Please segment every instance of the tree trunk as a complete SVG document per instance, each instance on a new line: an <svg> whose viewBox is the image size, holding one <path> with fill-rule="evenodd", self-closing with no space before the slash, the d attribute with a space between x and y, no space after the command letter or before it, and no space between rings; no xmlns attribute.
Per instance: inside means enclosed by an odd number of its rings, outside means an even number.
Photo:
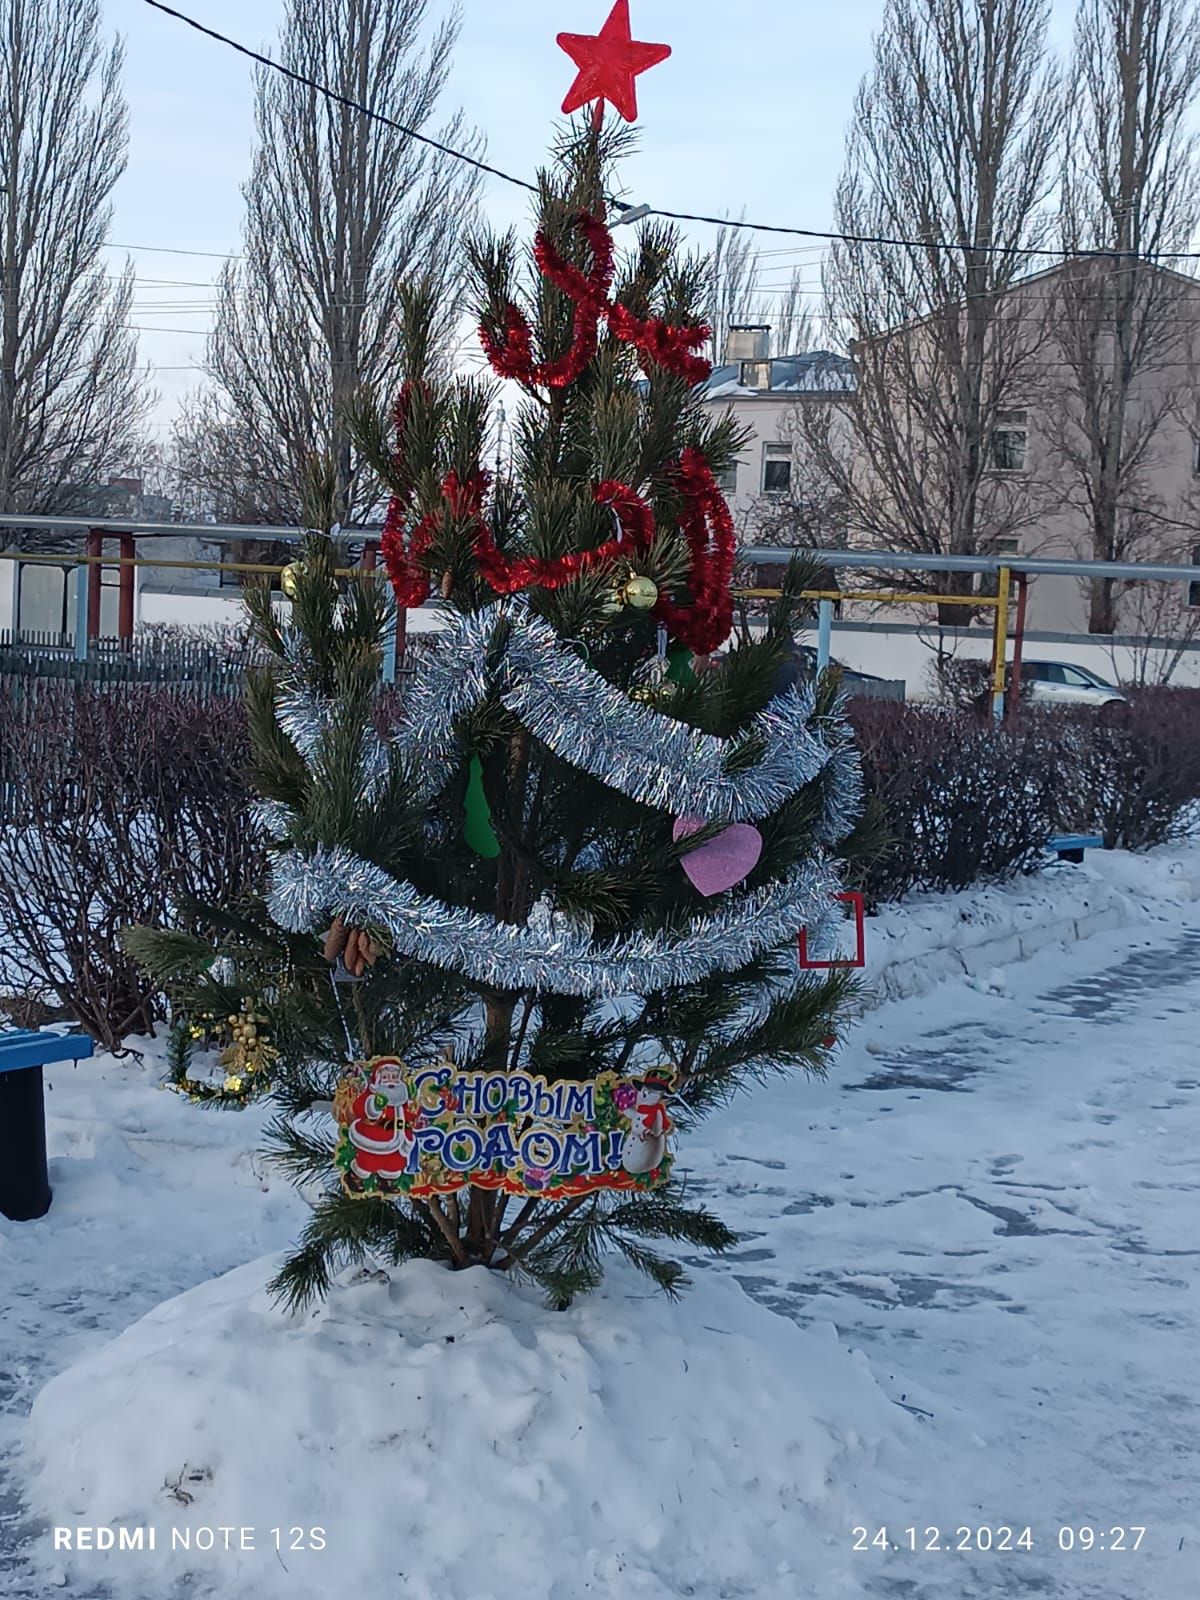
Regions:
<svg viewBox="0 0 1200 1600"><path fill-rule="evenodd" d="M938 592L950 595L963 596L972 595L974 588L974 574L956 571L941 575L941 580L938 584ZM937 608L937 619L940 627L963 627L969 622L970 612L968 607L954 604L939 604Z"/></svg>

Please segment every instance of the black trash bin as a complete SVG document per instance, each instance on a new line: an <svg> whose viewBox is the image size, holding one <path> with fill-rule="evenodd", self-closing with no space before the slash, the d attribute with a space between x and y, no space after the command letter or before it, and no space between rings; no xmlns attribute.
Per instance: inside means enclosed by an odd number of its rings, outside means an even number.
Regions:
<svg viewBox="0 0 1200 1600"><path fill-rule="evenodd" d="M32 1221L48 1212L52 1195L48 1177L43 1074L45 1064L85 1059L93 1054L93 1041L85 1034L0 1029L0 1213L12 1221Z"/></svg>
<svg viewBox="0 0 1200 1600"><path fill-rule="evenodd" d="M52 1201L48 1175L42 1066L38 1065L0 1072L0 1213L12 1221L29 1221L45 1215Z"/></svg>

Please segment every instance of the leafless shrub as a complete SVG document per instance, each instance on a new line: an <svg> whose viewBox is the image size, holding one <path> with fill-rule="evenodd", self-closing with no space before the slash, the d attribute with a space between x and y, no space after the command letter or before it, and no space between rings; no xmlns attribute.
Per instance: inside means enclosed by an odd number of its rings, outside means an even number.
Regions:
<svg viewBox="0 0 1200 1600"><path fill-rule="evenodd" d="M120 948L119 931L128 924L178 925L184 898L230 904L260 881L264 863L263 841L249 822L244 715L239 701L167 688L135 685L103 690L53 680L0 680L0 923L5 935L0 960L27 992L43 1000L53 996L106 1049L116 1049L129 1034L151 1030L155 1001L146 979Z"/></svg>

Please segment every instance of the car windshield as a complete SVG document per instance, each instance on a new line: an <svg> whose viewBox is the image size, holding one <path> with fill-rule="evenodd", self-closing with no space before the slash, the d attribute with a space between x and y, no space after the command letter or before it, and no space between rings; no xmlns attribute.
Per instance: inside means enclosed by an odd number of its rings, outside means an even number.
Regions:
<svg viewBox="0 0 1200 1600"><path fill-rule="evenodd" d="M1115 686L1091 670L1074 664L1044 661L1027 663L1025 670L1026 675L1032 680L1076 687L1098 688L1115 691Z"/></svg>
<svg viewBox="0 0 1200 1600"><path fill-rule="evenodd" d="M1066 669L1066 681L1112 690L1115 686L1090 669L1075 666L1071 666Z"/></svg>

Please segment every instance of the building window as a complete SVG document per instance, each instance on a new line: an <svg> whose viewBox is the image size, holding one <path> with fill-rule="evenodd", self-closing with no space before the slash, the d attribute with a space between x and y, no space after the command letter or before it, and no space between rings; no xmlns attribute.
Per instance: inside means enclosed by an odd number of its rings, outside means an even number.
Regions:
<svg viewBox="0 0 1200 1600"><path fill-rule="evenodd" d="M791 467L791 447L785 443L766 443L764 447L762 488L765 494L785 494L790 490Z"/></svg>
<svg viewBox="0 0 1200 1600"><path fill-rule="evenodd" d="M993 468L998 471L1019 473L1025 470L1027 435L1027 415L1024 411L998 412L996 425L991 434L991 452Z"/></svg>
<svg viewBox="0 0 1200 1600"><path fill-rule="evenodd" d="M1020 538L1013 536L997 537L994 542L994 554L999 555L1014 555L1020 553Z"/></svg>
<svg viewBox="0 0 1200 1600"><path fill-rule="evenodd" d="M1192 581L1188 586L1187 599L1188 608L1200 609L1200 579ZM1191 564L1200 568L1200 546L1194 546L1191 553Z"/></svg>
<svg viewBox="0 0 1200 1600"><path fill-rule="evenodd" d="M722 493L727 496L735 496L737 491L737 463L716 475L717 484Z"/></svg>

